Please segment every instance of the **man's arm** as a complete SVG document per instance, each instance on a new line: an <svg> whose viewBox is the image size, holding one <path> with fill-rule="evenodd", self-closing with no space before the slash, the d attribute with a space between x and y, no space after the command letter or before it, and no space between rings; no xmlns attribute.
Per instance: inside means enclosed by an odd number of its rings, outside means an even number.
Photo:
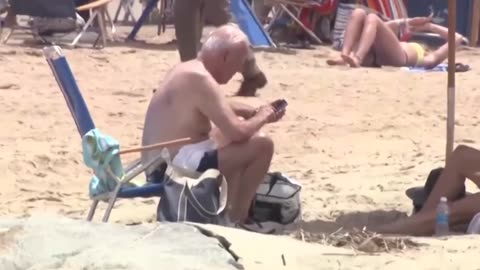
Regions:
<svg viewBox="0 0 480 270"><path fill-rule="evenodd" d="M267 123L270 116L268 113L257 113L252 117L245 121L241 121L235 114L227 100L226 97L222 96L217 84L210 78L199 75L194 75L191 81L196 87L195 93L196 97L193 97L196 101L199 110L205 115L216 125L227 139L234 142L238 142L247 140L257 132L261 127Z"/></svg>
<svg viewBox="0 0 480 270"><path fill-rule="evenodd" d="M229 104L231 108L237 116L243 117L245 119L250 119L256 112L256 108L253 107L247 104L231 100L233 101L229 101Z"/></svg>

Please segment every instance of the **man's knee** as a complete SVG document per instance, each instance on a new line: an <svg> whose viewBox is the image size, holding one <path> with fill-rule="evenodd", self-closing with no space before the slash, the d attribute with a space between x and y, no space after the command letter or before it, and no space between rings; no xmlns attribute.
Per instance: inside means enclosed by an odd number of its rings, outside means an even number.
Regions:
<svg viewBox="0 0 480 270"><path fill-rule="evenodd" d="M272 139L265 134L263 133L258 133L252 137L249 141L252 147L258 155L268 156L272 156L274 151L274 143Z"/></svg>
<svg viewBox="0 0 480 270"><path fill-rule="evenodd" d="M480 159L480 151L472 147L464 145L458 145L451 154L450 161L456 164L462 164L471 159Z"/></svg>

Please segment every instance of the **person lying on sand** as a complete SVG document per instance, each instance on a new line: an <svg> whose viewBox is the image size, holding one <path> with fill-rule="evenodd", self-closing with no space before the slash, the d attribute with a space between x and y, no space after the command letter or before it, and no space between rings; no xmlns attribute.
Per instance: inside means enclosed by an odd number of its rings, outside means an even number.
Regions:
<svg viewBox="0 0 480 270"><path fill-rule="evenodd" d="M464 187L464 183L467 178L473 181L480 188L480 151L471 147L459 145L450 156L445 168L442 172L421 210L417 213L405 219L393 223L370 229L379 233L389 234L412 235L418 236L431 235L434 233L436 214L436 209L441 197L445 197L449 200L450 212L449 221L451 226L468 223L476 214L480 212L480 192L475 194L469 195L459 200L455 200Z"/></svg>
<svg viewBox="0 0 480 270"><path fill-rule="evenodd" d="M414 42L406 42L400 41L398 37L402 34L402 30L413 32L431 32L439 35L447 41L448 35L448 29L444 27L431 22L431 17L420 17L405 19L393 20L386 22L382 21L377 15L372 13L367 14L365 10L358 8L353 11L347 25L344 40L343 47L341 51L340 59L331 59L327 60L327 64L332 65L347 65L351 67L378 67L383 65L387 66L402 67L423 67L429 69L433 68L448 58L448 45L447 43L436 50L431 52L427 52L422 45ZM455 48L463 41L467 41L462 35L456 33L456 39Z"/></svg>
<svg viewBox="0 0 480 270"><path fill-rule="evenodd" d="M187 137L197 139L201 142L169 149L173 164L188 170L202 172L211 168L219 169L228 181L228 214L231 221L238 224L245 223L251 203L258 187L263 180L269 168L274 149L273 141L269 137L259 134L259 130L266 124L278 121L283 117L285 110L275 110L270 104L254 108L241 103L228 102L219 86L229 82L235 74L240 71L248 56L249 46L248 38L238 27L229 24L219 27L210 34L203 45L196 59L180 63L168 72L160 86L154 94L147 110L142 141L143 146L169 140ZM159 154L161 150L142 153L142 159L147 162ZM212 122L218 129L214 137L212 135ZM146 174L154 174L154 171Z"/></svg>

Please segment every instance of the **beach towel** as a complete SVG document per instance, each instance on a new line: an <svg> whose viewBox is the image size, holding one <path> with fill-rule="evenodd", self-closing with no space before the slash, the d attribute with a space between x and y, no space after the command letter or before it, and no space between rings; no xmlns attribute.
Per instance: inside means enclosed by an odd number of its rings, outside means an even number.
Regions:
<svg viewBox="0 0 480 270"><path fill-rule="evenodd" d="M83 160L86 165L94 171L94 175L90 181L89 192L90 197L94 197L114 190L117 184L115 178L107 173L107 170L110 169L112 173L120 179L122 179L124 175L123 167L118 153L120 147L118 141L111 137L102 133L99 129L92 129L82 137Z"/></svg>
<svg viewBox="0 0 480 270"><path fill-rule="evenodd" d="M400 69L405 70L412 72L422 73L427 72L447 72L448 70L448 64L446 63L442 63L431 69L427 69L423 67L403 67ZM457 62L456 67L456 72L465 72L469 70L471 70L470 69L469 65L462 64Z"/></svg>

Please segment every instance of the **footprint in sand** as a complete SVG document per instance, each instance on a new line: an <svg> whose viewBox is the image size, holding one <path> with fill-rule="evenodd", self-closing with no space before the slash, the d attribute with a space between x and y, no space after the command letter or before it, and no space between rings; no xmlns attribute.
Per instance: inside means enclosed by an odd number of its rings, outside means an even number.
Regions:
<svg viewBox="0 0 480 270"><path fill-rule="evenodd" d="M43 57L43 53L41 51L37 50L26 50L25 53L27 55L37 57Z"/></svg>
<svg viewBox="0 0 480 270"><path fill-rule="evenodd" d="M61 202L63 201L59 198L52 196L38 196L34 197L31 197L24 200L27 202L33 202L41 200L48 201L57 202Z"/></svg>
<svg viewBox="0 0 480 270"><path fill-rule="evenodd" d="M111 112L107 114L109 115L107 116L114 117L122 117L126 114L123 112Z"/></svg>
<svg viewBox="0 0 480 270"><path fill-rule="evenodd" d="M116 91L111 94L113 95L121 96L136 97L145 97L145 95L144 94L128 92L124 91Z"/></svg>
<svg viewBox="0 0 480 270"><path fill-rule="evenodd" d="M372 198L368 197L369 196L353 194L346 196L346 197L349 202L352 202L356 204L363 204L374 205L375 203Z"/></svg>

